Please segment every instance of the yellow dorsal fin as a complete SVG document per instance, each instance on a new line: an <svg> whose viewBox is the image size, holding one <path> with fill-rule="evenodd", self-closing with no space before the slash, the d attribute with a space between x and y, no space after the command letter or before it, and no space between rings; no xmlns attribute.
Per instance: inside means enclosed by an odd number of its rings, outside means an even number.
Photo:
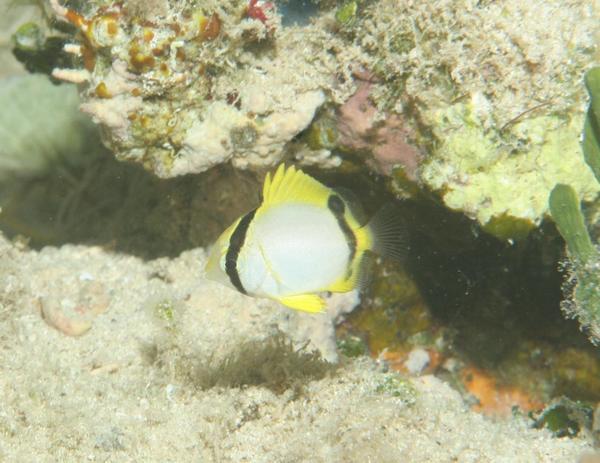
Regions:
<svg viewBox="0 0 600 463"><path fill-rule="evenodd" d="M288 167L282 164L278 168L272 178L270 173L266 176L263 189L263 204L268 206L288 202L293 202L317 205L326 205L331 190L310 176L292 166Z"/></svg>
<svg viewBox="0 0 600 463"><path fill-rule="evenodd" d="M305 294L303 295L299 295L283 297L276 299L282 304L290 308L311 313L316 313L324 311L325 305L325 301L319 296L312 294Z"/></svg>

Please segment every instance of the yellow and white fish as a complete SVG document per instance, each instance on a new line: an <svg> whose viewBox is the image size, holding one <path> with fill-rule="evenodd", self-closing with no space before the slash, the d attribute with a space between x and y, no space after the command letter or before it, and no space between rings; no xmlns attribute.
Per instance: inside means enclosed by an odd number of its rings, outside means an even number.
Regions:
<svg viewBox="0 0 600 463"><path fill-rule="evenodd" d="M263 186L262 201L259 207L240 218L224 231L212 248L206 267L207 277L220 282L248 295L271 298L291 308L309 312L318 312L324 309L325 303L319 292L347 292L359 286L363 277L365 256L370 250L381 254L398 253L405 244L403 226L396 213L381 211L367 224L361 224L351 209L351 203L335 190L327 187L295 167L280 165L273 177L268 173Z"/></svg>

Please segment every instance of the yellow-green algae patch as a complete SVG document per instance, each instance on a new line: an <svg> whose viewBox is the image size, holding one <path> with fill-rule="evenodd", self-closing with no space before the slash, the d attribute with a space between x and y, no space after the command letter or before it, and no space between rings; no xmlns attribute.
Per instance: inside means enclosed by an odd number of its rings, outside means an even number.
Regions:
<svg viewBox="0 0 600 463"><path fill-rule="evenodd" d="M405 271L400 269L386 268L375 278L363 305L363 309L350 314L348 318L351 326L366 337L369 349L373 355L378 355L385 349L396 351L406 351L411 349L410 339L416 335L430 332L434 329L431 314L414 281ZM342 334L339 329L337 334Z"/></svg>
<svg viewBox="0 0 600 463"><path fill-rule="evenodd" d="M438 142L434 154L422 168L421 179L432 189L440 192L444 202L449 208L463 211L482 225L491 233L501 238L518 238L527 233L527 229L537 226L548 212L548 195L557 182L571 185L583 200L591 201L598 195L599 186L581 154L580 135L583 122L583 114L575 114L569 117L562 117L554 115L539 115L517 121L510 127L504 127L504 131L489 127L481 116L481 98L475 95L468 103L460 102L448 107L429 112L428 118Z"/></svg>

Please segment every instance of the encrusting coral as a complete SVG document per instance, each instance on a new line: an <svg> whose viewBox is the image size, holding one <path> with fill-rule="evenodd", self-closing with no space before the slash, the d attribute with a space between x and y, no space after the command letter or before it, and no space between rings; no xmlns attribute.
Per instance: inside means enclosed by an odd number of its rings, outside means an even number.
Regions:
<svg viewBox="0 0 600 463"><path fill-rule="evenodd" d="M363 64L381 80L371 92L381 109L411 116L420 135L416 140L430 152L420 167L419 178L428 189L438 192L447 207L462 211L500 238L517 238L538 225L547 212L547 196L557 182L570 183L582 198L590 201L598 194L598 186L583 160L578 141L584 114L585 94L580 84L582 72L593 63L599 25L599 2L576 1L490 2L441 0L433 2L383 0L365 6L352 30L356 42L373 57Z"/></svg>
<svg viewBox="0 0 600 463"><path fill-rule="evenodd" d="M253 1L247 2L237 0L169 3L165 1L157 1L145 6L139 2L90 2L82 12L69 9L55 0L51 4L56 17L77 27L78 32L66 49L80 58L82 69L54 69L53 77L83 84L81 109L102 126L105 142L119 159L140 162L161 177L201 172L215 165L230 161L237 167L272 165L282 158L284 145L309 125L316 111L325 101L325 89L335 85L335 56L322 49L319 33L307 38L298 27L282 28L274 4ZM352 86L349 82L340 94L348 96Z"/></svg>
<svg viewBox="0 0 600 463"><path fill-rule="evenodd" d="M342 150L354 152L367 152L371 154L372 164L376 171L389 176L395 168L400 167L409 179L415 182L417 167L422 158L422 154L409 140L414 137L414 132L408 125L404 117L394 113L388 114L384 121L377 121L377 108L370 98L370 93L374 84L366 80L360 83L356 93L349 98L339 109L337 122L338 144Z"/></svg>
<svg viewBox="0 0 600 463"><path fill-rule="evenodd" d="M580 0L481 2L472 0L423 2L388 0L369 2L319 3L310 24L284 26L276 3L235 0L170 3L158 0L141 9L139 2L89 2L83 12L68 9L56 0L49 1L57 18L74 24L79 31L65 49L79 56L83 69L54 69L54 77L84 83L82 109L102 125L105 142L119 158L140 162L163 178L202 171L229 160L238 168L270 167L290 155L307 164L338 165L339 148L370 153L378 167L387 175L396 163L405 173L394 177L414 182L437 193L448 207L463 212L500 238L519 238L538 225L547 213L547 196L556 183L571 184L581 198L592 201L600 191L579 150L578 137L584 114L585 95L579 83L582 72L594 61L600 4ZM366 112L369 130L364 133L338 133L331 144L310 144L310 137L292 146L325 104L332 104L334 117L344 118L344 104L359 88L358 75L372 75L365 101L379 110ZM393 152L399 145L406 153L396 156ZM428 154L422 158L412 144ZM316 134L330 136L327 129Z"/></svg>

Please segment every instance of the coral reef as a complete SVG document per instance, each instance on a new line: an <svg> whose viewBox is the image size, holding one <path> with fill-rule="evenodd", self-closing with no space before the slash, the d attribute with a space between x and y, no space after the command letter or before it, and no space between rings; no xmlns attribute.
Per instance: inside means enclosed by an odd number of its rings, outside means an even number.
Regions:
<svg viewBox="0 0 600 463"><path fill-rule="evenodd" d="M372 56L362 64L382 80L371 92L381 110L393 109L399 114L411 115L420 135L417 139L429 152L420 169L419 177L426 187L437 192L448 207L462 211L500 238L517 238L538 225L547 212L547 196L557 182L570 183L582 198L590 201L598 194L598 187L582 158L578 141L584 111L585 95L580 85L581 74L593 61L599 22L597 0L594 8L587 1L480 2L470 1L402 2L385 0L364 6L351 30L360 46Z"/></svg>
<svg viewBox="0 0 600 463"><path fill-rule="evenodd" d="M0 459L19 460L36 451L50 460L143 458L260 461L465 460L572 461L591 446L582 439L591 423L571 423L571 409L551 400L558 395L593 402L599 400L600 359L573 321L565 321L559 309L560 277L555 268L564 246L551 222L513 246L480 232L468 215L497 237L522 238L551 211L570 251L567 314L578 316L588 335L597 337L599 220L593 216L599 187L592 173L598 165L594 73L586 79L593 100L586 120L583 156L578 142L586 104L579 76L593 61L596 10L579 0L524 3L438 0L320 1L200 0L195 2L94 0L90 2L48 0L44 5L54 15L49 25L27 22L13 35L14 52L29 71L53 73L53 79L78 83L82 108L98 123L105 143L122 163L100 151L94 128L77 111L76 87L29 76L5 82L0 97L13 104L0 107L4 144L0 152L0 226L13 241L0 238L0 391L4 406L0 418ZM353 188L369 211L402 193L413 197L399 205L411 229L411 253L407 265L378 261L368 290L329 297L327 312L317 317L285 311L270 301L251 300L205 281L201 270L207 247L230 220L255 206L263 169L282 160L304 163L328 184ZM525 414L544 408L536 424L574 438L556 440L547 429L534 430ZM456 392L430 374L449 380ZM472 410L496 416L491 422Z"/></svg>
<svg viewBox="0 0 600 463"><path fill-rule="evenodd" d="M378 110L370 98L370 93L374 85L367 80L361 82L355 94L346 101L338 110L337 127L338 138L337 143L341 149L356 153L366 152L370 155L365 160L373 165L374 170L385 175L390 175L393 169L402 169L408 179L415 181L417 168L423 154L410 142L414 135L404 118L395 113L388 114L382 122L377 117Z"/></svg>
<svg viewBox="0 0 600 463"><path fill-rule="evenodd" d="M56 18L73 23L80 30L66 49L81 57L83 69L54 69L53 77L84 84L81 109L102 126L105 143L119 159L139 162L162 178L205 171L212 166L229 161L241 168L274 165L283 155L283 148L290 140L309 125L316 111L326 101L325 89L337 86L340 99L351 91L351 81L344 86L335 83L335 55L322 49L324 33L313 27L311 35L299 27L282 28L279 15L272 3L235 0L171 4L165 1L157 1L144 8L136 2L90 2L83 11L71 10L52 0ZM135 13L141 8L144 15Z"/></svg>
<svg viewBox="0 0 600 463"><path fill-rule="evenodd" d="M469 216L478 220L490 233L505 239L523 237L528 231L537 226L548 211L547 202L548 194L556 183L567 183L573 185L579 195L587 200L593 200L600 189L591 172L582 158L579 141L583 117L575 117L568 122L554 116L542 116L515 124L513 131L520 130L531 146L520 152L498 150L499 141L486 137L473 106L458 104L459 108L455 107L441 115L439 127L445 127L443 121L448 121L449 126L462 127L442 140L438 156L423 168L421 178L436 190L443 190L444 201L450 208L464 211Z"/></svg>
<svg viewBox="0 0 600 463"><path fill-rule="evenodd" d="M533 232L524 240L511 245L482 233L460 213L451 213L441 205L415 200L403 202L404 213L411 228L411 252L406 267L382 266L363 295L361 305L337 328L340 347L351 356L368 349L371 355L394 370L413 375L434 374L445 379L463 392L466 402L486 415L509 416L516 406L525 413L538 410L553 398L564 395L573 399L594 402L600 400L600 384L597 379L600 363L598 352L588 341L575 320L566 320L560 306L562 277L557 265L563 258L564 243L551 222L545 221L541 230Z"/></svg>
<svg viewBox="0 0 600 463"><path fill-rule="evenodd" d="M478 221L489 232L503 239L521 238L545 218L549 191L558 183L570 184L583 200L593 200L600 190L579 151L578 136L583 117L585 96L579 84L580 75L594 60L599 9L584 1L485 2L441 0L423 3L389 0L374 2L308 2L306 13L312 21L289 19L283 27L281 13L295 10L272 2L231 0L172 5L164 1L154 2L139 15L137 2L91 2L80 12L51 1L56 17L74 24L80 30L64 48L80 56L82 70L54 69L55 77L84 83L82 108L102 126L106 145L121 159L137 161L163 178L204 170L230 160L238 168L270 167L288 155L308 165L339 166L339 155L366 153L374 168L395 178L401 191L414 181L438 194L446 205ZM328 121L314 115L327 106ZM308 127L308 137L295 137Z"/></svg>

